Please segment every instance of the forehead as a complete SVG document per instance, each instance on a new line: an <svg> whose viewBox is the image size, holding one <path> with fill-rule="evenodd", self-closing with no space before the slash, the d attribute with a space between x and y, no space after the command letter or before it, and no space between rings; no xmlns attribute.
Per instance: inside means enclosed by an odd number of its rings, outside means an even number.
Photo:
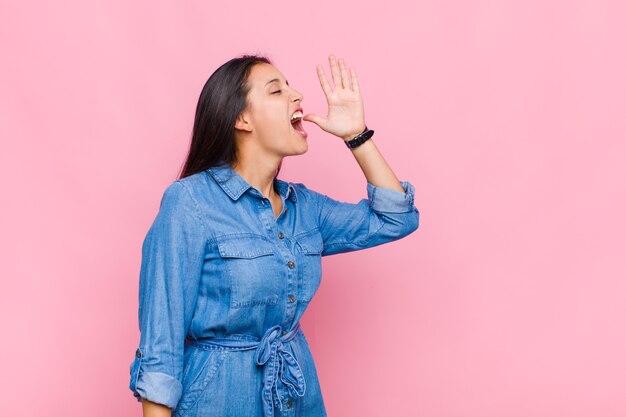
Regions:
<svg viewBox="0 0 626 417"><path fill-rule="evenodd" d="M273 65L264 63L254 65L250 73L248 81L254 88L262 89L267 88L275 84L286 82L286 80L282 73L275 67ZM271 80L278 79L278 82L268 84Z"/></svg>

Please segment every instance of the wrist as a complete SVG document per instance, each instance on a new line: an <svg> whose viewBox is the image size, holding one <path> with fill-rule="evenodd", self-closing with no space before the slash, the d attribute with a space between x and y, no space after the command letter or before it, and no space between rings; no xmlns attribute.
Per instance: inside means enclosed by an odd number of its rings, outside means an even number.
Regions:
<svg viewBox="0 0 626 417"><path fill-rule="evenodd" d="M366 125L363 125L363 128L359 130L356 132L350 133L349 135L341 136L342 140L343 140L346 142L353 139L360 134L366 131L367 129Z"/></svg>
<svg viewBox="0 0 626 417"><path fill-rule="evenodd" d="M353 149L360 146L367 141L374 135L374 131L365 126L365 128L363 131L352 138L344 141L345 144L348 148Z"/></svg>

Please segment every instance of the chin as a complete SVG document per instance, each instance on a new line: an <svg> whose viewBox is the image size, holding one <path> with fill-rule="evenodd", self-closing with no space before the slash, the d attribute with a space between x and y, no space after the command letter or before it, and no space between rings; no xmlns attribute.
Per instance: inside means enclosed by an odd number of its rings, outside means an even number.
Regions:
<svg viewBox="0 0 626 417"><path fill-rule="evenodd" d="M308 150L308 143L305 143L303 150L298 154L303 154L307 152Z"/></svg>
<svg viewBox="0 0 626 417"><path fill-rule="evenodd" d="M307 148L297 151L299 150L295 150L295 151L285 155L283 156L295 156L304 154L308 151L308 147L305 147Z"/></svg>
<svg viewBox="0 0 626 417"><path fill-rule="evenodd" d="M296 155L303 154L307 152L309 147L307 141L300 137L300 138L297 139L299 143L296 145L298 145L294 150L294 154Z"/></svg>
<svg viewBox="0 0 626 417"><path fill-rule="evenodd" d="M289 154L283 156L295 156L305 154L308 150L308 146L304 147L306 148L300 149L296 149L289 153Z"/></svg>

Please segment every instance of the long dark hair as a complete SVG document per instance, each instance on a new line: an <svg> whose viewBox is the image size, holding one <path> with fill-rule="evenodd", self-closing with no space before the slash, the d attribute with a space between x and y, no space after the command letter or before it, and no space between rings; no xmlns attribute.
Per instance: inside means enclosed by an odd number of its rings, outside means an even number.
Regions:
<svg viewBox="0 0 626 417"><path fill-rule="evenodd" d="M247 107L247 95L250 89L247 79L253 66L260 63L273 64L269 58L265 56L244 54L228 61L216 69L206 82L202 90L197 104L190 148L179 179L186 177L205 170L217 164L222 160L229 164L236 161L235 130L234 126L237 118ZM281 172L279 166L275 177Z"/></svg>

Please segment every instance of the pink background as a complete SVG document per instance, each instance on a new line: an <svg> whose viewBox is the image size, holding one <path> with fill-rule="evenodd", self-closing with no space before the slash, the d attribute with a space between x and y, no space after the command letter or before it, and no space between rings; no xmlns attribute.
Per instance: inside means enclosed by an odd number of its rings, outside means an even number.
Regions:
<svg viewBox="0 0 626 417"><path fill-rule="evenodd" d="M626 416L626 220L626 120L626 7L622 1L391 1L367 3L350 1L223 3L101 1L82 2L8 1L0 5L0 139L1 200L0 325L4 334L0 349L2 414L9 416L141 416L141 408L128 389L129 368L138 339L137 296L141 241L154 217L164 188L173 181L186 155L197 97L206 79L220 64L241 53L267 54L304 97L304 111L325 114L326 105L314 68L321 63L329 75L327 55L332 52L357 68L369 126L376 130L375 142L400 179L414 183L421 227L408 238L366 251L325 258L323 283L302 322L314 353L329 416L511 417L522 416ZM280 178L303 183L339 199L355 202L366 196L365 177L341 141L308 122L309 152L285 160Z"/></svg>

